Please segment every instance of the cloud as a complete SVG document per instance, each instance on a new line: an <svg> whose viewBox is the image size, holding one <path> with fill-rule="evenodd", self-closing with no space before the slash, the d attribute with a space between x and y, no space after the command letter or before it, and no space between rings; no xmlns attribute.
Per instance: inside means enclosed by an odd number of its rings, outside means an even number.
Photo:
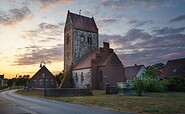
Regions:
<svg viewBox="0 0 185 114"><path fill-rule="evenodd" d="M40 3L40 11L45 12L49 11L48 10L49 5L50 6L55 7L61 6L61 5L70 3L72 1L70 0L34 0Z"/></svg>
<svg viewBox="0 0 185 114"><path fill-rule="evenodd" d="M17 8L11 9L7 12L1 9L0 12L0 24L8 26L9 25L13 25L18 23L22 21L23 20L31 18L33 15L29 8L25 5L20 8Z"/></svg>
<svg viewBox="0 0 185 114"><path fill-rule="evenodd" d="M184 56L185 50L185 45L184 47L185 41L185 34L181 33L182 29L183 28L171 28L172 31L176 31L176 33L174 34L169 32L169 31L165 33L167 35L162 36L158 36L155 34L151 34L141 29L131 29L124 35L114 35L100 34L100 42L101 44L104 40L105 41L109 42L111 47L113 47L113 48L120 58L125 66L127 66L137 64L142 64L149 65L161 62L164 63L168 60L170 59L183 58L185 55ZM158 30L153 30L155 31L159 31L162 29L156 29Z"/></svg>
<svg viewBox="0 0 185 114"><path fill-rule="evenodd" d="M19 55L15 56L17 57L14 65L32 65L40 63L42 61L46 61L46 63L48 63L59 62L63 60L63 45L59 44L56 46L48 49L44 48L41 48L36 46L32 46L24 47L28 50L29 48L29 52Z"/></svg>
<svg viewBox="0 0 185 114"><path fill-rule="evenodd" d="M101 0L101 4L104 6L108 7L111 6L111 7L116 9L125 8L132 8L137 6L141 6L147 9L156 9L162 7L170 7L174 6L171 0Z"/></svg>
<svg viewBox="0 0 185 114"><path fill-rule="evenodd" d="M152 20L141 21L139 20L130 20L127 22L133 26L138 27L144 26L148 24L150 25L154 23Z"/></svg>
<svg viewBox="0 0 185 114"><path fill-rule="evenodd" d="M101 19L103 20L99 20L97 23L98 27L101 27L99 28L103 27L108 26L108 25L116 23L118 20L114 19Z"/></svg>
<svg viewBox="0 0 185 114"><path fill-rule="evenodd" d="M169 23L181 21L185 20L185 13L184 15L180 15L169 20Z"/></svg>
<svg viewBox="0 0 185 114"><path fill-rule="evenodd" d="M185 31L185 27L177 28L165 27L160 29L154 30L151 32L154 33L156 35L164 35L175 34L179 34L180 32L184 32Z"/></svg>
<svg viewBox="0 0 185 114"><path fill-rule="evenodd" d="M60 40L63 33L63 29L64 23L60 23L56 24L44 23L45 22L38 24L35 28L31 28L30 30L25 31L23 35L20 37L23 39L29 39L33 41L35 41L35 40L39 42L49 42L53 40L58 40L58 41Z"/></svg>

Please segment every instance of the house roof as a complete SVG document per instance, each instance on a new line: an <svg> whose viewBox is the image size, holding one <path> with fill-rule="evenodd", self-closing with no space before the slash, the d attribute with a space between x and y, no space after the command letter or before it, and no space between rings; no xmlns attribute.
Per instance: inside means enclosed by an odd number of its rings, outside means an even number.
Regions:
<svg viewBox="0 0 185 114"><path fill-rule="evenodd" d="M75 28L84 30L94 32L98 32L98 29L95 22L93 17L91 18L84 16L73 13L72 14L69 10L68 13L70 15L72 23L74 27Z"/></svg>
<svg viewBox="0 0 185 114"><path fill-rule="evenodd" d="M181 59L169 60L165 66L164 70L163 71L160 76L160 77L164 77L165 78L171 76L184 76L185 78L185 58L183 58Z"/></svg>
<svg viewBox="0 0 185 114"><path fill-rule="evenodd" d="M38 70L36 74L35 72L35 74L31 79L38 75L42 75L42 73L44 73L48 76L53 76L54 78L54 75L44 66L42 66L39 70L39 72Z"/></svg>
<svg viewBox="0 0 185 114"><path fill-rule="evenodd" d="M137 65L133 66L125 67L125 75L127 78L127 80L130 80L136 77L136 76L142 67L144 67L144 65Z"/></svg>
<svg viewBox="0 0 185 114"><path fill-rule="evenodd" d="M108 53L108 55L100 62L98 66L105 66L109 61L115 53L114 52L112 53Z"/></svg>

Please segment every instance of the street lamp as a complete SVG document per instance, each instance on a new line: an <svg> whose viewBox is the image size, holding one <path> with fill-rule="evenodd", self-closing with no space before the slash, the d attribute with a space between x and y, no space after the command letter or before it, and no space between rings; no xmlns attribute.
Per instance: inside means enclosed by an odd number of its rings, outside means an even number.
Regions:
<svg viewBox="0 0 185 114"><path fill-rule="evenodd" d="M45 95L45 88L46 90L45 81L46 77L45 70L44 71L42 74L43 79L44 83L44 97ZM44 65L45 67L45 62L43 61L41 61L40 65L41 69Z"/></svg>

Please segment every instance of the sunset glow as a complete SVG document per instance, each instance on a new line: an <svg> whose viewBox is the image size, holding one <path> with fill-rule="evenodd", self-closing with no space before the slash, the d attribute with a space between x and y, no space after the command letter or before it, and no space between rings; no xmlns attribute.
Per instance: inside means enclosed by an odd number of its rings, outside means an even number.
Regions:
<svg viewBox="0 0 185 114"><path fill-rule="evenodd" d="M6 78L14 78L17 74L22 75L26 75L28 74L32 77L39 69L40 61L46 61L46 67L55 75L63 70L63 43L64 45L63 36L64 28L67 12L68 10L78 14L80 9L83 16L94 17L96 23L99 31L99 45L102 46L102 42L106 41L110 43L110 47L114 49L125 66L136 64L140 64L149 65L161 62L165 63L169 60L173 59L184 58L185 56L185 0L163 0L159 1L141 0L142 1L134 0L1 0L0 7L0 74L4 74Z"/></svg>

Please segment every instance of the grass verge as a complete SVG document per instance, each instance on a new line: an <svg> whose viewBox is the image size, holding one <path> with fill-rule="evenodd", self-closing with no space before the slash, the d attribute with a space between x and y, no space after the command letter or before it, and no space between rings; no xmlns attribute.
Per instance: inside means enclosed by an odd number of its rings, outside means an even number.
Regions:
<svg viewBox="0 0 185 114"><path fill-rule="evenodd" d="M104 91L94 90L93 93L95 95L91 96L65 97L44 97L42 93L28 93L22 90L18 90L20 91L16 91L16 93L23 95L29 96L42 98L59 101L64 102L79 104L89 106L96 107L113 110L128 112L133 112L146 114L150 113L154 113L158 114L158 113L162 114L166 114L173 113L171 114L177 113L179 114L180 113L184 114L185 112L185 93L183 92L178 92L158 93L145 93L145 95L143 96L126 96L110 95L106 95L105 96Z"/></svg>

